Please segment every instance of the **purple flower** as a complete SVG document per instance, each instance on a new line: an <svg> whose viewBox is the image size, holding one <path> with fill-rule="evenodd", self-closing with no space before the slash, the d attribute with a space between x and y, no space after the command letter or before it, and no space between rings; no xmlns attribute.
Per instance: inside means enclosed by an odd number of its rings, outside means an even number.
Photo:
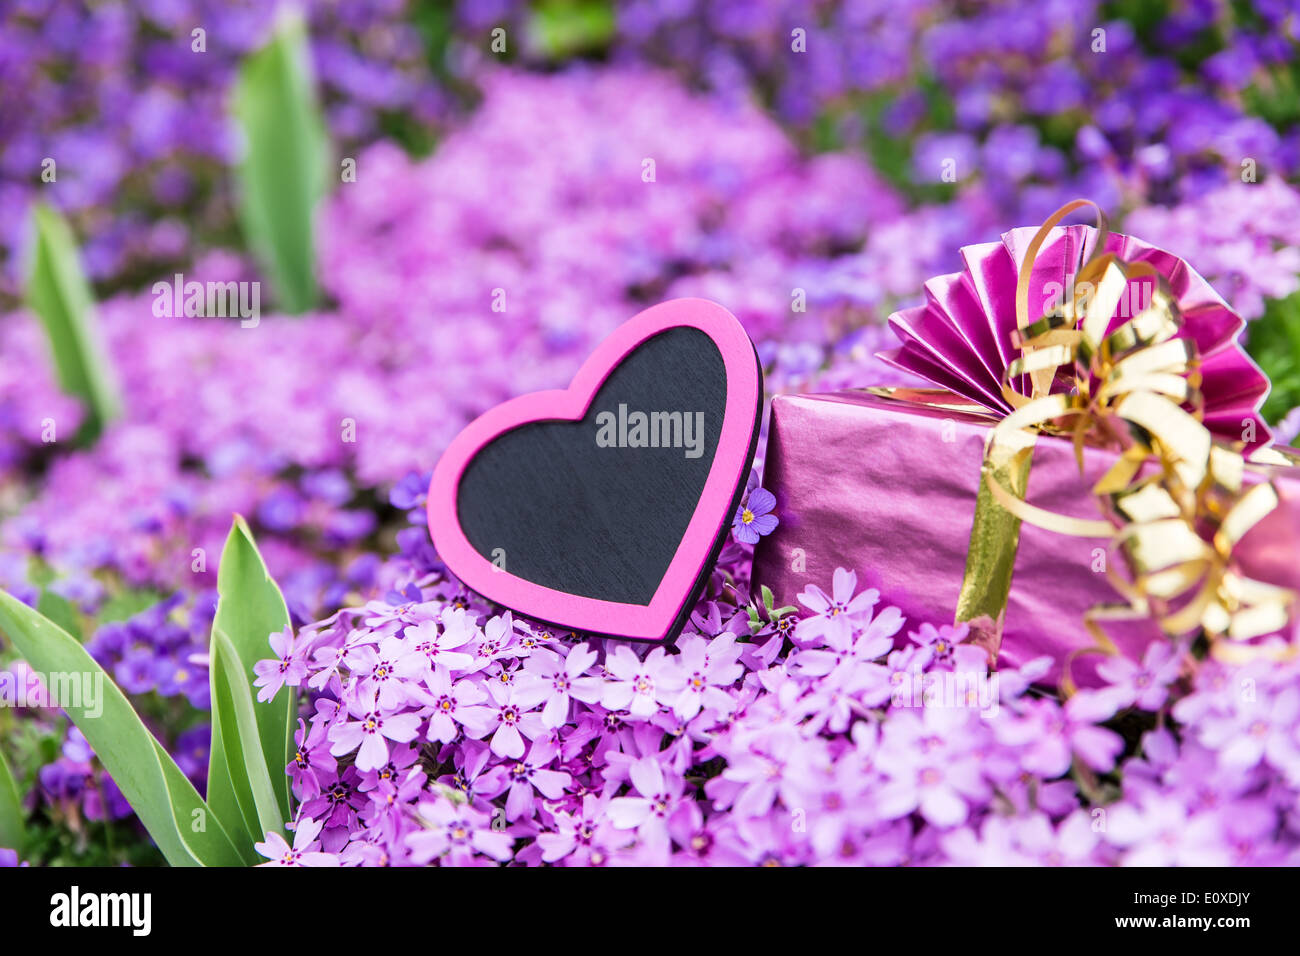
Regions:
<svg viewBox="0 0 1300 956"><path fill-rule="evenodd" d="M390 492L390 503L401 511L414 511L424 506L431 478L431 474L423 474L416 472L408 472L403 478L394 485Z"/></svg>
<svg viewBox="0 0 1300 956"><path fill-rule="evenodd" d="M1123 864L1130 866L1153 867L1188 866L1228 866L1231 860L1226 843L1222 819L1216 813L1194 813L1174 794L1147 793L1140 802L1122 804L1107 811L1105 839L1124 851Z"/></svg>
<svg viewBox="0 0 1300 956"><path fill-rule="evenodd" d="M771 513L776 503L775 496L759 486L750 491L743 503L738 506L732 524L732 534L736 541L746 544L756 544L760 538L772 532L778 525L779 519Z"/></svg>
<svg viewBox="0 0 1300 956"><path fill-rule="evenodd" d="M347 661L353 677L360 681L356 693L367 699L374 697L383 711L391 711L398 707L405 698L406 692L402 677L421 671L427 666L423 658L414 654L405 638L395 637L382 638L377 644L364 644L354 647L347 656ZM413 659L417 661L416 669L405 663Z"/></svg>
<svg viewBox="0 0 1300 956"><path fill-rule="evenodd" d="M153 689L157 680L158 665L154 658L153 649L137 648L126 652L114 670L114 677L123 690L131 694L143 694Z"/></svg>
<svg viewBox="0 0 1300 956"><path fill-rule="evenodd" d="M1076 754L1091 768L1100 772L1110 771L1123 748L1123 740L1119 735L1095 724L1112 716L1117 708L1114 699L1104 692L1080 691L1063 706L1046 699L1026 701L1014 718L998 724L996 728L998 739L1005 744L1023 748L1019 760L1025 769L1047 778L1054 778L1067 773Z"/></svg>
<svg viewBox="0 0 1300 956"><path fill-rule="evenodd" d="M1207 716L1200 724L1198 740L1219 752L1219 759L1227 766L1242 770L1256 766L1262 760L1267 759L1272 765L1288 772L1292 779L1300 780L1300 738L1296 735L1300 723L1300 687L1290 686L1275 694L1251 695L1239 694L1231 698L1231 704L1222 712Z"/></svg>
<svg viewBox="0 0 1300 956"><path fill-rule="evenodd" d="M599 678L583 676L597 659L597 655L584 643L571 648L564 658L548 650L540 649L529 654L520 680L521 698L527 707L545 702L540 716L543 725L552 729L562 727L568 720L571 698L593 704L600 696L602 682Z"/></svg>
<svg viewBox="0 0 1300 956"><path fill-rule="evenodd" d="M327 781L322 778L320 792L315 798L305 799L301 809L302 814L322 821L326 831L339 830L349 833L355 828L358 819L357 812L365 803L365 799L358 789L360 774L354 766L347 766Z"/></svg>
<svg viewBox="0 0 1300 956"><path fill-rule="evenodd" d="M269 643L277 659L259 661L254 664L255 679L254 686L260 688L256 699L260 702L271 701L283 686L298 687L307 676L307 662L301 657L302 647L296 646L292 628L287 626L283 631L269 635Z"/></svg>
<svg viewBox="0 0 1300 956"><path fill-rule="evenodd" d="M924 708L919 716L910 710L894 714L886 725L876 762L887 779L875 793L879 812L889 820L916 811L931 824L942 829L965 823L970 813L970 805L987 799L989 791L976 750L970 744L971 737L980 735L971 726L968 711Z"/></svg>
<svg viewBox="0 0 1300 956"><path fill-rule="evenodd" d="M321 867L340 866L339 859L334 855L319 851L317 839L323 824L305 817L297 823L292 847L280 834L268 832L265 841L254 845L254 849L269 861L260 866L294 866Z"/></svg>
<svg viewBox="0 0 1300 956"><path fill-rule="evenodd" d="M683 687L672 706L677 718L688 721L692 719L705 707L719 714L729 713L732 707L732 698L726 692L743 674L744 668L738 661L742 650L731 633L722 633L711 641L697 636L682 637L678 642L678 666Z"/></svg>
<svg viewBox="0 0 1300 956"><path fill-rule="evenodd" d="M614 798L609 805L609 818L617 829L635 829L639 838L655 849L667 848L670 822L676 817L688 811L689 803L682 800L683 780L675 774L667 779L658 760L653 755L637 759L629 768L630 779L637 796Z"/></svg>
<svg viewBox="0 0 1300 956"><path fill-rule="evenodd" d="M460 714L462 724L470 736L480 739L491 733L490 747L492 752L503 758L517 759L525 753L524 737L534 739L543 733L544 727L538 714L530 712L538 701L534 695L528 692L521 693L519 686L491 682L486 686L492 701L484 707L468 708ZM534 701L530 707L521 703L521 696Z"/></svg>
<svg viewBox="0 0 1300 956"><path fill-rule="evenodd" d="M445 798L423 800L419 805L418 812L423 828L405 838L414 862L422 865L438 858L451 865L473 865L478 857L486 857L492 860L503 861L510 858L513 838L507 831L495 829L486 815L466 805L458 805Z"/></svg>
<svg viewBox="0 0 1300 956"><path fill-rule="evenodd" d="M551 800L559 800L573 780L569 773L548 768L559 751L554 743L540 739L533 742L527 755L509 766L510 783L506 806L506 819L511 822L521 819L531 819L536 815L535 792Z"/></svg>
<svg viewBox="0 0 1300 956"><path fill-rule="evenodd" d="M330 727L329 738L332 744L330 751L336 758L357 750L356 767L362 771L378 769L389 760L388 739L398 743L408 743L416 737L420 723L419 716L410 713L387 715L381 712L377 701L372 698L363 701L351 696L347 703L347 711L355 720L344 719Z"/></svg>
<svg viewBox="0 0 1300 956"><path fill-rule="evenodd" d="M791 764L799 759L800 739L786 728L775 722L771 729L759 733L742 749L730 754L727 767L708 792L715 800L715 807L730 805L735 813L745 817L766 815L778 797L791 798L789 805L795 805L797 773Z"/></svg>
<svg viewBox="0 0 1300 956"><path fill-rule="evenodd" d="M874 588L855 595L857 580L856 572L838 568L834 571L832 592L829 596L818 585L810 584L798 597L799 602L814 613L800 620L795 630L795 639L799 644L822 643L838 648L847 647L850 643L850 636L855 625L869 616L880 595Z"/></svg>
<svg viewBox="0 0 1300 956"><path fill-rule="evenodd" d="M478 810L491 813L493 807L488 802L507 790L510 785L508 768L503 762L489 767L490 762L496 759L489 746L475 740L465 740L457 755L458 770L455 774L442 778L441 782L463 794Z"/></svg>
<svg viewBox="0 0 1300 956"><path fill-rule="evenodd" d="M1140 664L1121 656L1108 657L1096 666L1098 675L1110 685L1108 692L1119 707L1135 706L1148 711L1158 711L1167 698L1169 685L1178 677L1185 652L1183 646L1170 642L1155 642L1148 647Z"/></svg>
<svg viewBox="0 0 1300 956"><path fill-rule="evenodd" d="M425 676L423 688L408 685L407 694L431 708L427 736L430 741L452 742L459 734L458 725L467 723L480 727L491 719L491 708L478 706L488 699L487 692L470 680L453 680L447 667L435 667Z"/></svg>
<svg viewBox="0 0 1300 956"><path fill-rule="evenodd" d="M1096 865L1106 861L1101 853L1102 836L1089 814L1077 809L1056 827L1046 814L1035 813L1019 818L987 817L978 833L973 829L959 829L941 838L944 851L953 863L971 866L1073 866Z"/></svg>
<svg viewBox="0 0 1300 956"><path fill-rule="evenodd" d="M408 627L406 633L411 652L398 661L398 673L405 678L418 677L439 665L453 669L468 669L474 661L474 656L460 649L480 637L481 633L463 609L455 609L442 614L442 630L434 620L425 620Z"/></svg>
<svg viewBox="0 0 1300 956"><path fill-rule="evenodd" d="M624 836L615 829L607 814L610 799L587 793L581 800L580 808L573 813L559 812L555 814L555 831L538 833L537 842L542 850L542 862L555 863L563 860L578 865L601 865L609 859L614 848L624 842Z"/></svg>
<svg viewBox="0 0 1300 956"><path fill-rule="evenodd" d="M327 725L313 721L310 730L300 717L295 734L295 752L285 770L293 779L303 799L312 799L321 793L320 780L337 771L337 762L329 752L327 742Z"/></svg>
<svg viewBox="0 0 1300 956"><path fill-rule="evenodd" d="M989 662L987 652L976 646L964 644L970 635L968 624L942 625L937 629L928 622L923 622L918 631L909 632L908 637L916 643L929 650L935 662L957 671L974 671L982 673L987 670Z"/></svg>
<svg viewBox="0 0 1300 956"><path fill-rule="evenodd" d="M661 705L670 706L680 694L684 681L676 663L661 647L656 647L642 660L627 645L619 645L608 657L606 665L610 678L600 696L601 705L613 711L626 710L635 717L646 718L656 713Z"/></svg>

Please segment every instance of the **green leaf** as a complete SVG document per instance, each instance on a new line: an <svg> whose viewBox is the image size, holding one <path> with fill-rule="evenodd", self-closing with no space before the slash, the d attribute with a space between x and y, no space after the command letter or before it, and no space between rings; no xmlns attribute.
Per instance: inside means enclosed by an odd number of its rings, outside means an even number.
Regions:
<svg viewBox="0 0 1300 956"><path fill-rule="evenodd" d="M244 762L243 767L256 810L258 825L263 833L282 833L285 820L281 813L272 779L258 745L258 725L250 686L233 678L229 684L231 692L230 698ZM214 656L222 658L226 674L235 676L239 671L239 660L229 636L218 628L214 628L212 641ZM285 776L282 769L279 776Z"/></svg>
<svg viewBox="0 0 1300 956"><path fill-rule="evenodd" d="M587 52L601 49L607 46L615 31L616 17L613 6L608 0L544 0L534 9L530 25L530 32L535 43L553 60L562 60Z"/></svg>
<svg viewBox="0 0 1300 956"><path fill-rule="evenodd" d="M260 830L257 808L249 782L236 716L232 684L224 658L216 654L215 646L209 656L212 716L207 801L249 863L255 862L253 844L265 838L265 831Z"/></svg>
<svg viewBox="0 0 1300 956"><path fill-rule="evenodd" d="M170 864L175 865L239 865L243 860L219 821L159 743L145 727L123 693L77 641L52 622L5 591L0 591L0 629L31 667L52 684L57 676L72 678L94 692L79 700L68 693L59 703L84 736Z"/></svg>
<svg viewBox="0 0 1300 956"><path fill-rule="evenodd" d="M293 689L285 688L270 702L251 702L255 663L271 656L269 636L290 626L289 614L281 592L270 577L245 520L236 515L222 553L218 575L219 598L213 624L213 652L210 656L214 738L210 758L208 799L225 821L241 821L246 833L260 841L267 832L255 785L260 775L249 771L249 764L260 764L272 783L280 824L293 818L290 781L284 770L290 759L297 702ZM240 722L242 696L249 696L257 733ZM218 654L218 634L229 639L229 653Z"/></svg>
<svg viewBox="0 0 1300 956"><path fill-rule="evenodd" d="M160 603L165 595L149 590L125 590L117 593L109 597L100 608L95 618L99 626L107 623L126 620Z"/></svg>
<svg viewBox="0 0 1300 956"><path fill-rule="evenodd" d="M19 792L11 771L2 751L0 751L0 847L17 850L24 841L25 827L25 813L22 807Z"/></svg>
<svg viewBox="0 0 1300 956"><path fill-rule="evenodd" d="M43 589L37 603L37 610L76 639L81 640L81 630L76 609L68 600L57 593L48 589Z"/></svg>
<svg viewBox="0 0 1300 956"><path fill-rule="evenodd" d="M1266 300L1264 315L1248 324L1247 331L1247 350L1268 376L1273 385L1261 410L1266 421L1275 424L1293 408L1300 405L1300 291L1282 299Z"/></svg>
<svg viewBox="0 0 1300 956"><path fill-rule="evenodd" d="M33 209L34 242L26 286L26 302L39 318L46 332L61 389L85 402L87 416L78 434L78 441L92 441L108 422L118 415L120 407L114 376L96 326L92 291L81 265L75 241L68 225L58 213L44 204L37 204Z"/></svg>
<svg viewBox="0 0 1300 956"><path fill-rule="evenodd" d="M305 28L299 15L282 16L268 44L246 58L240 68L233 95L233 115L244 138L244 152L238 167L241 217L247 240L273 282L281 308L294 314L313 307L318 297L313 242L313 226L316 207L326 188L328 149L323 121L315 95Z"/></svg>

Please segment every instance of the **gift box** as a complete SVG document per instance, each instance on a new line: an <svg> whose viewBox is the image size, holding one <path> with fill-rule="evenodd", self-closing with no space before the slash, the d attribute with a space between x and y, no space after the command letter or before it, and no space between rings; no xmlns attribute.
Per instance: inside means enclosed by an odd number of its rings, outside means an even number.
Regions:
<svg viewBox="0 0 1300 956"><path fill-rule="evenodd" d="M772 402L763 484L776 495L780 524L756 546L753 581L771 588L778 605L797 604L796 596L811 583L826 587L836 567L856 570L860 586L879 589L883 601L899 606L914 629L920 622L951 623L964 574L985 445L992 422L985 417L876 396L862 389L824 394L777 396ZM1070 653L1094 645L1083 618L1092 606L1116 599L1102 564L1113 559L1097 540L1066 537L1028 524L1021 527L997 664L1015 667L1044 654L1055 661L1048 679L1057 680ZM1300 467L1269 466L1281 500L1271 517L1249 531L1236 550L1245 574L1300 590ZM1098 504L1085 490L1115 461L1114 451L1086 448L1084 476L1080 475L1069 440L1044 436L1036 445L1029 484L1030 497L1041 506L1076 517L1099 518ZM1122 653L1139 660L1147 644L1164 636L1150 619L1115 623L1108 630ZM1071 668L1079 686L1095 686L1098 656L1083 656Z"/></svg>
<svg viewBox="0 0 1300 956"><path fill-rule="evenodd" d="M837 566L857 571L860 587L874 587L913 623L969 621L998 665L1018 666L1045 654L1054 662L1048 678L1097 685L1097 650L1140 659L1151 641L1211 632L1238 654L1246 646L1291 654L1296 592L1300 592L1300 470L1277 448L1257 411L1269 382L1236 343L1243 322L1184 260L1133 238L1085 226L1056 226L1076 202L1038 229L1014 229L997 242L962 249L966 270L926 283L926 304L890 317L903 347L880 357L940 387L935 389L856 389L824 394L778 396L772 402L763 484L776 496L780 525L756 546L753 585L770 587L778 604L792 604L808 584L826 585Z"/></svg>

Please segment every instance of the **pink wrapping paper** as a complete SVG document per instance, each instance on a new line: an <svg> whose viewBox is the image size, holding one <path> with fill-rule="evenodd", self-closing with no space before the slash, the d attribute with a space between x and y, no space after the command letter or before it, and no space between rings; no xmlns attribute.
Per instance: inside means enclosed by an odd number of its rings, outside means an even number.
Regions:
<svg viewBox="0 0 1300 956"><path fill-rule="evenodd" d="M826 588L836 566L856 570L860 586L880 589L882 601L898 605L910 621L899 639L922 622L951 623L963 575L988 421L977 416L923 408L853 390L828 394L780 396L773 400L763 485L776 495L780 525L756 547L753 581L771 587L779 604L796 604L796 595L812 582ZM1023 523L998 665L1016 666L1041 655L1051 655L1055 666L1045 679L1056 680L1069 652L1095 643L1083 626L1083 615L1094 604L1119 600L1102 572L1093 570L1105 541L1061 536ZM1282 504L1243 539L1236 551L1245 574L1279 585L1300 589L1300 468L1273 468ZM1081 478L1068 440L1044 435L1037 442L1028 488L1028 500L1061 513L1088 518L1102 517L1088 489L1116 457L1112 451L1088 448ZM1106 629L1124 654L1138 660L1148 642L1165 639L1152 623L1110 623ZM1096 686L1096 655L1077 658L1071 671L1080 686Z"/></svg>

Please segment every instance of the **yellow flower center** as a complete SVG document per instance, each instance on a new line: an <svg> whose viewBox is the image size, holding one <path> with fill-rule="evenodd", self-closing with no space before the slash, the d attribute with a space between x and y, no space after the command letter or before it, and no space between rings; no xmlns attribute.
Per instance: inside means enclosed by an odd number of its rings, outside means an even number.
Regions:
<svg viewBox="0 0 1300 956"><path fill-rule="evenodd" d="M755 517L753 513L750 509L746 508L742 512L742 523L747 525L753 522Z"/></svg>

